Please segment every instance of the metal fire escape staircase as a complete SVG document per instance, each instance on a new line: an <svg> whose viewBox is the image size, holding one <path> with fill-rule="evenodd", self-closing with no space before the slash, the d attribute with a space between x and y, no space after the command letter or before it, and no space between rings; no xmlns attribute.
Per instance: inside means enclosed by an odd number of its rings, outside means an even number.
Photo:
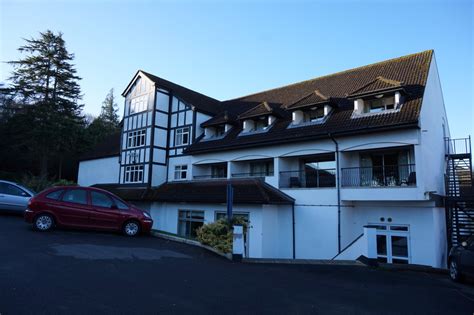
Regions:
<svg viewBox="0 0 474 315"><path fill-rule="evenodd" d="M474 234L474 190L471 147L471 137L460 139L446 139L446 173L445 177L446 191L446 199L445 199L448 247L456 246Z"/></svg>

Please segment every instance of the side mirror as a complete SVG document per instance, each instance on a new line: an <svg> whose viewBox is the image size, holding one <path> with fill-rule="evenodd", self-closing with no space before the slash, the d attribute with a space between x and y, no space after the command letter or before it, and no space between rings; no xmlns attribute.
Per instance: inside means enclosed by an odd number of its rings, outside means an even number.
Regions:
<svg viewBox="0 0 474 315"><path fill-rule="evenodd" d="M468 245L466 241L463 241L461 244L462 247L466 248L467 246Z"/></svg>

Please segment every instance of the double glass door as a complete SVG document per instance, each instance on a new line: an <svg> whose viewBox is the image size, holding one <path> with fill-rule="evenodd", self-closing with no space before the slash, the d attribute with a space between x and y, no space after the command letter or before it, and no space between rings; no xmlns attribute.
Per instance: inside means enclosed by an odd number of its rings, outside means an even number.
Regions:
<svg viewBox="0 0 474 315"><path fill-rule="evenodd" d="M377 225L377 260L383 263L410 264L410 247L409 227L402 225Z"/></svg>

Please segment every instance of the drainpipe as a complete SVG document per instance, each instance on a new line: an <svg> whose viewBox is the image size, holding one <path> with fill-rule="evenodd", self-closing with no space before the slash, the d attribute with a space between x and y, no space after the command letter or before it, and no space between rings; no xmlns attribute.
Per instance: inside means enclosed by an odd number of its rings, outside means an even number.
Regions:
<svg viewBox="0 0 474 315"><path fill-rule="evenodd" d="M294 260L296 257L295 239L295 206L293 202L292 207L292 247L293 252L292 254Z"/></svg>
<svg viewBox="0 0 474 315"><path fill-rule="evenodd" d="M336 175L337 197L338 219L338 253L342 252L341 251L341 208L340 187L340 181L339 154L339 145L335 138L329 133L328 134L328 135L335 144L336 152Z"/></svg>

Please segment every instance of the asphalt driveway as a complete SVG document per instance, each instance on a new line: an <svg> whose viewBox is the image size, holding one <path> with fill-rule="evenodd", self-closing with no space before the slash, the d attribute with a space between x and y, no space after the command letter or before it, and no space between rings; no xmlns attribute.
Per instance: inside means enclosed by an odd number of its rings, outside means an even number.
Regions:
<svg viewBox="0 0 474 315"><path fill-rule="evenodd" d="M46 233L36 232L19 217L0 215L0 314L49 314L53 313L76 314L168 314L188 313L221 314L229 313L248 314L268 313L275 314L342 314L355 313L392 314L405 313L472 314L474 310L474 291L472 285L453 284L444 275L402 271L384 271L357 266L273 265L233 263L199 248L150 237L128 238L116 234L59 230Z"/></svg>

